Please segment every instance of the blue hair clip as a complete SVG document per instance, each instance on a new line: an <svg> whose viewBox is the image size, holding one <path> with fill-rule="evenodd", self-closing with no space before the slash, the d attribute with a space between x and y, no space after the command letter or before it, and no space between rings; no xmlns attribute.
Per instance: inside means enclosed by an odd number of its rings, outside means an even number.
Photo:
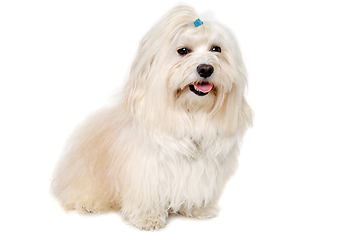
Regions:
<svg viewBox="0 0 361 240"><path fill-rule="evenodd" d="M197 27L198 27L202 25L203 23L199 18L193 22L196 28Z"/></svg>

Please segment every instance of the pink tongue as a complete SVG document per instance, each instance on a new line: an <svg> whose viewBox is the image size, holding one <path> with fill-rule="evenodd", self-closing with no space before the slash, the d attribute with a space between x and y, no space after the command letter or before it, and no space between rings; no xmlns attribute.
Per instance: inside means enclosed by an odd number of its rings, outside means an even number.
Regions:
<svg viewBox="0 0 361 240"><path fill-rule="evenodd" d="M201 84L196 84L195 82L194 86L197 90L201 92L206 93L210 92L212 90L213 86L211 83Z"/></svg>

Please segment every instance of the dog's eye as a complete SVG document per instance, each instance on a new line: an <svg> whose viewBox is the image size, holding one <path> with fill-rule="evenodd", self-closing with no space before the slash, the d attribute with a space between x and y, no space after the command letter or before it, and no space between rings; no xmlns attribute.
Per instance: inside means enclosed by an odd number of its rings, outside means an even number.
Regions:
<svg viewBox="0 0 361 240"><path fill-rule="evenodd" d="M221 53L221 48L218 46L213 46L210 50L210 51L215 52L217 52Z"/></svg>
<svg viewBox="0 0 361 240"><path fill-rule="evenodd" d="M177 50L178 54L182 56L186 55L192 51L187 48L181 48Z"/></svg>

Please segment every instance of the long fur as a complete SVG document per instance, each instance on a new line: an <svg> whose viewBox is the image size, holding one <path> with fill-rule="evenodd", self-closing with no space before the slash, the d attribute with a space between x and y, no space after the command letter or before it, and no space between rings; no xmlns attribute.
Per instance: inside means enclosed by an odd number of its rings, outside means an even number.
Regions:
<svg viewBox="0 0 361 240"><path fill-rule="evenodd" d="M120 211L129 221L141 229L150 230L164 227L169 213L177 213L190 217L207 218L217 215L217 204L225 185L236 169L240 143L247 128L252 125L252 112L245 99L244 94L247 83L245 70L236 41L227 29L215 22L205 22L201 27L195 27L192 22L199 17L191 7L181 6L173 9L147 33L141 42L135 59L131 68L127 84L122 91L116 104L100 111L92 116L76 130L69 142L56 171L53 183L53 192L65 209L75 209L82 212L102 212L112 210ZM215 88L205 96L197 96L189 90L188 85L199 79L196 69L198 65L205 63L210 64L215 68L211 80ZM176 50L182 47L192 48L192 53L181 57ZM222 47L221 54L208 51L214 45Z"/></svg>

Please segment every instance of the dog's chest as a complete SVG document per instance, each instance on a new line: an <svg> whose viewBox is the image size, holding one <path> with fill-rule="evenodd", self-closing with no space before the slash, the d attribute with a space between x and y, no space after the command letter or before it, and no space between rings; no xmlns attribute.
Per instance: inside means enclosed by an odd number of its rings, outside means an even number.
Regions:
<svg viewBox="0 0 361 240"><path fill-rule="evenodd" d="M190 136L176 137L171 137L163 138L160 142L160 138L157 139L157 143L159 147L161 153L165 158L170 159L189 160L193 161L201 159L220 159L225 158L233 145L234 147L234 139L222 138L216 135L211 136L207 135L203 136L196 136L188 135Z"/></svg>

